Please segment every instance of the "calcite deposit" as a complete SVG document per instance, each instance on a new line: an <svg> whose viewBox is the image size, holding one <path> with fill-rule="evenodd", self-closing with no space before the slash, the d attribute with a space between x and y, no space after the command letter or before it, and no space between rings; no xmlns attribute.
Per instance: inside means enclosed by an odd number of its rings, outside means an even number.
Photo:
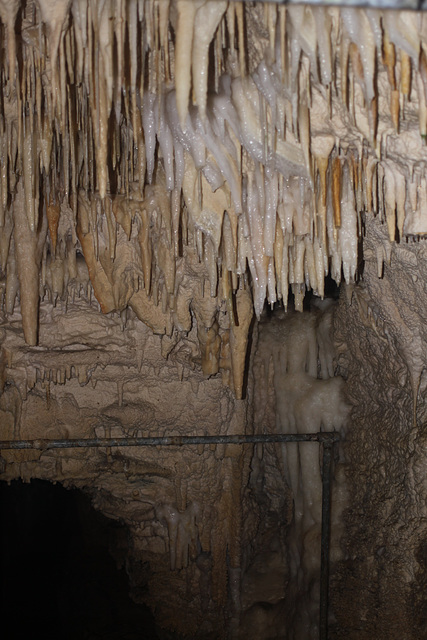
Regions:
<svg viewBox="0 0 427 640"><path fill-rule="evenodd" d="M81 293L65 312L58 306L41 304L40 336L46 347L28 350L21 335L19 314L10 317L8 330L2 330L3 357L12 357L10 362L3 361L3 390L0 402L2 438L18 439L35 438L122 437L138 435L183 435L215 433L241 433L246 429L248 408L244 401L237 401L218 376L209 380L202 376L196 329L165 359L162 355L162 340L134 316L127 319L112 315L99 316L98 307ZM41 478L80 488L92 497L94 506L109 517L120 520L128 527L130 544L127 551L135 599L145 586L149 595L143 598L158 612L159 624L182 634L218 637L225 629L224 609L227 601L227 567L240 567L240 543L235 534L241 526L241 496L248 471L247 450L201 447L197 448L167 449L112 448L53 451L2 451L2 480ZM145 573L139 574L141 562L153 564L148 582ZM183 602L187 603L187 615L180 611ZM190 605L187 593L193 593Z"/></svg>
<svg viewBox="0 0 427 640"><path fill-rule="evenodd" d="M332 512L330 637L391 640L425 637L425 419L426 307L425 302L427 210L427 16L423 13L207 0L0 0L0 440L181 435L220 435L338 430L343 438L335 453ZM225 446L13 450L4 445L0 459L1 480L41 478L89 493L94 507L127 527L126 565L133 599L149 603L166 637L310 640L318 636L320 500L321 468L317 443ZM331 279L342 288L339 300L330 299Z"/></svg>

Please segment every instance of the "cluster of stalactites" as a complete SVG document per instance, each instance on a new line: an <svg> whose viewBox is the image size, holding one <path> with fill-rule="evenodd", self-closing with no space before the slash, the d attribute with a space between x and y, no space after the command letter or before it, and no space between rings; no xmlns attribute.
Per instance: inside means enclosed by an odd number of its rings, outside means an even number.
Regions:
<svg viewBox="0 0 427 640"><path fill-rule="evenodd" d="M225 308L229 326L236 334L241 323L236 314L236 301L251 283L255 312L259 317L265 302L287 301L290 286L299 310L307 287L323 297L325 273L331 272L336 281L352 281L357 274L357 253L362 211L380 212L387 224L391 242L400 236L425 233L420 215L426 205L426 184L421 168L421 138L411 142L418 158L410 168L397 168L388 155L387 139L408 128L411 100L418 105L420 135L425 137L427 124L425 85L427 78L425 19L421 14L231 2L220 0L45 0L25 3L0 0L0 16L4 27L0 109L0 208L1 268L6 277L6 306L9 313L19 290L25 339L35 345L41 271L43 287L52 289L52 300L67 294L69 281L79 280L77 250L84 255L93 289L103 311L121 310L137 293L144 309L136 314L151 326L161 317L159 333L182 332L176 309L181 279L175 275L193 248L203 266L216 318L220 308ZM383 110L377 86L380 76L388 79ZM208 335L213 323L200 329Z"/></svg>

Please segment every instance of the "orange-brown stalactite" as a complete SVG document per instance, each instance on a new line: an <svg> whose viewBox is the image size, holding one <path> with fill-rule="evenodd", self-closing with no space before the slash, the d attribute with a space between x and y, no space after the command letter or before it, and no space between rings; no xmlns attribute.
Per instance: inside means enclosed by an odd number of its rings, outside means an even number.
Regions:
<svg viewBox="0 0 427 640"><path fill-rule="evenodd" d="M25 209L26 203L22 179L18 183L15 199L13 203L13 209L14 227L13 234L18 277L20 288L21 311L24 336L27 343L32 346L36 345L38 340L39 284L39 275L43 251L47 230L47 219L42 215L38 226L33 232L30 228Z"/></svg>
<svg viewBox="0 0 427 640"><path fill-rule="evenodd" d="M332 194L333 202L334 220L334 224L336 228L340 228L341 224L341 175L342 171L341 162L340 158L338 156L334 158L332 166Z"/></svg>
<svg viewBox="0 0 427 640"><path fill-rule="evenodd" d="M161 305L156 305L154 302L152 297L148 297L147 293L141 289L133 294L129 301L130 306L140 320L149 327L155 334L164 335L162 334L170 335L172 329L170 315L162 311Z"/></svg>
<svg viewBox="0 0 427 640"><path fill-rule="evenodd" d="M57 238L58 231L58 227L60 215L60 207L59 202L55 204L51 202L48 204L46 204L46 214L48 222L49 233L51 238L53 254L57 253L56 252Z"/></svg>
<svg viewBox="0 0 427 640"><path fill-rule="evenodd" d="M234 390L237 399L243 398L244 389L243 387L246 363L246 357L249 332L253 316L253 302L250 292L246 289L241 289L236 292L235 296L236 318L231 315L230 330L230 338L229 336Z"/></svg>
<svg viewBox="0 0 427 640"><path fill-rule="evenodd" d="M94 292L104 312L123 311L133 298L140 318L146 305L161 309L162 321L149 324L169 333L189 327L187 293L178 303L181 281L177 274L195 247L216 315L221 310L224 264L233 293L249 286L257 318L261 316L265 303L287 305L289 285L294 292L297 308L302 309L305 292L310 289L323 297L327 271L339 282L342 273L349 284L358 278L356 257L362 210L377 211L402 234L424 233L418 211L409 209L402 194L410 192L409 175L426 160L421 138L413 125L417 114L422 137L427 127L425 91L425 35L417 13L396 21L387 13L372 14L363 10L267 6L200 0L102 2L38 0L24 4L0 0L0 16L5 26L2 122L0 127L2 219L15 196L17 174L24 185L27 218L32 231L49 221L51 256L45 247L48 269L42 285L52 302L69 296L70 269L58 262L67 259L74 274L73 253L84 253ZM399 187L394 226L391 201L381 195L376 176L388 163ZM204 368L214 372L219 358L222 329L202 338L216 362ZM351 189L343 188L342 175L347 157L351 157ZM243 371L239 363L231 378L239 395ZM22 47L17 65L12 36L15 30ZM234 320L227 307L223 331L231 331ZM11 264L8 309L15 289ZM409 127L398 136L402 116ZM400 169L407 161L412 169L405 176ZM71 238L74 250L64 250Z"/></svg>
<svg viewBox="0 0 427 640"><path fill-rule="evenodd" d="M1 0L0 5L0 17L6 28L7 53L8 59L8 78L12 83L15 77L16 61L16 51L15 24L16 18L21 4L19 0Z"/></svg>
<svg viewBox="0 0 427 640"><path fill-rule="evenodd" d="M112 285L107 275L100 262L96 257L94 245L94 232L89 226L88 207L81 198L79 201L79 210L76 231L87 266L94 293L101 307L102 312L105 313L115 310L115 303L113 294ZM105 260L110 261L109 255Z"/></svg>

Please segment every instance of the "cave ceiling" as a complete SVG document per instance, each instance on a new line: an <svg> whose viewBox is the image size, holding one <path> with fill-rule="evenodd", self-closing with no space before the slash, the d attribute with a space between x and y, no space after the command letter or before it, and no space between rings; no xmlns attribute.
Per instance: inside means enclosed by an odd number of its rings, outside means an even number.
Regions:
<svg viewBox="0 0 427 640"><path fill-rule="evenodd" d="M126 325L126 318L137 318L162 338L162 355L169 356L197 326L198 358L206 377L219 373L238 398L242 397L248 333L253 316L259 318L265 305L288 304L288 290L293 292L295 308L301 311L307 290L323 298L325 276L351 284L363 276L363 241L366 217L377 217L388 233L375 247L379 277L396 244L412 242L426 235L427 184L425 175L427 120L427 21L423 13L198 0L74 0L25 2L1 0L0 207L0 248L3 326L14 326L13 338L20 349L46 345L43 304L66 314L74 300L82 296Z"/></svg>

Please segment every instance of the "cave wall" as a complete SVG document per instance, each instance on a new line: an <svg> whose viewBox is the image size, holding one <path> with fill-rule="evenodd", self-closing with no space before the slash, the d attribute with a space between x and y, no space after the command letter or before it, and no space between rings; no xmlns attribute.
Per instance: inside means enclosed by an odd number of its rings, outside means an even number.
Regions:
<svg viewBox="0 0 427 640"><path fill-rule="evenodd" d="M419 637L424 630L424 444L424 246L413 238L425 235L427 41L424 14L372 12L210 1L193 6L186 2L0 1L2 41L0 123L0 267L1 318L0 397L1 438L35 438L250 432L253 428L276 429L274 383L255 359L246 385L244 367L253 310L260 316L265 302L286 304L289 286L301 310L306 289L323 295L325 274L347 283L336 313L335 337L352 413L341 455L350 506L333 528L344 535L333 551L332 608L336 638ZM124 521L130 533L124 554L134 597L155 606L159 625L191 637L221 637L225 633L286 635L287 532L292 519L292 504L278 447L217 447L212 448L1 452L2 480L41 478L84 489L104 514Z"/></svg>
<svg viewBox="0 0 427 640"><path fill-rule="evenodd" d="M159 625L192 637L222 637L228 627L239 637L286 637L289 614L289 552L286 539L292 520L292 496L286 484L280 447L269 445L263 449L231 447L133 449L2 452L2 480L41 478L84 489L101 512L126 524L130 533L116 559L127 567L133 597L154 607ZM425 446L423 431L425 416L423 363L425 358L424 277L427 267L427 254L423 241L390 245L384 224L378 219L365 221L363 277L358 285L343 287L333 314L337 372L346 379L345 397L352 408L340 454L346 478L346 509L341 523L334 520L331 593L331 637L336 638L418 638L426 632L425 601ZM145 435L236 433L276 429L276 401L272 368L266 370L266 353L262 345L262 324L255 327L245 400L237 401L218 375L203 377L196 323L187 337L179 341L165 359L161 336L156 336L131 313L99 315L97 303L82 294L64 310L46 301L41 305L41 346L29 348L24 344L19 309L2 328L2 354L1 439ZM175 512L188 537L189 560L186 566L186 546L169 528ZM177 553L175 569L171 571L170 540Z"/></svg>
<svg viewBox="0 0 427 640"><path fill-rule="evenodd" d="M241 562L242 494L249 468L250 447L218 447L77 449L42 451L2 451L2 480L39 478L81 489L90 496L96 509L126 525L129 535L122 548L116 551L118 563L126 567L130 580L131 595L136 601L145 602L155 609L158 626L195 638L222 637L229 622L238 609L238 590L230 594L229 582L239 583ZM196 322L192 331L171 350L167 359L162 354L162 337L155 335L129 311L126 315L112 314L100 316L97 303L83 295L68 303L67 313L47 301L41 305L40 346L29 349L24 343L18 310L2 330L2 393L0 403L0 439L23 439L84 438L97 436L229 434L246 432L250 423L250 404L248 400L237 400L218 375L209 378L202 373Z"/></svg>
<svg viewBox="0 0 427 640"><path fill-rule="evenodd" d="M366 222L363 276L359 285L345 288L335 318L335 327L340 371L347 378L346 390L352 409L344 450L348 471L349 506L344 515L345 532L341 544L345 557L334 570L332 585L332 607L338 623L332 638L367 639L422 638L427 634L425 583L426 498L425 477L426 452L424 426L426 418L424 365L426 353L426 337L425 277L427 266L427 251L424 241L410 241L390 246L384 224L377 218Z"/></svg>

